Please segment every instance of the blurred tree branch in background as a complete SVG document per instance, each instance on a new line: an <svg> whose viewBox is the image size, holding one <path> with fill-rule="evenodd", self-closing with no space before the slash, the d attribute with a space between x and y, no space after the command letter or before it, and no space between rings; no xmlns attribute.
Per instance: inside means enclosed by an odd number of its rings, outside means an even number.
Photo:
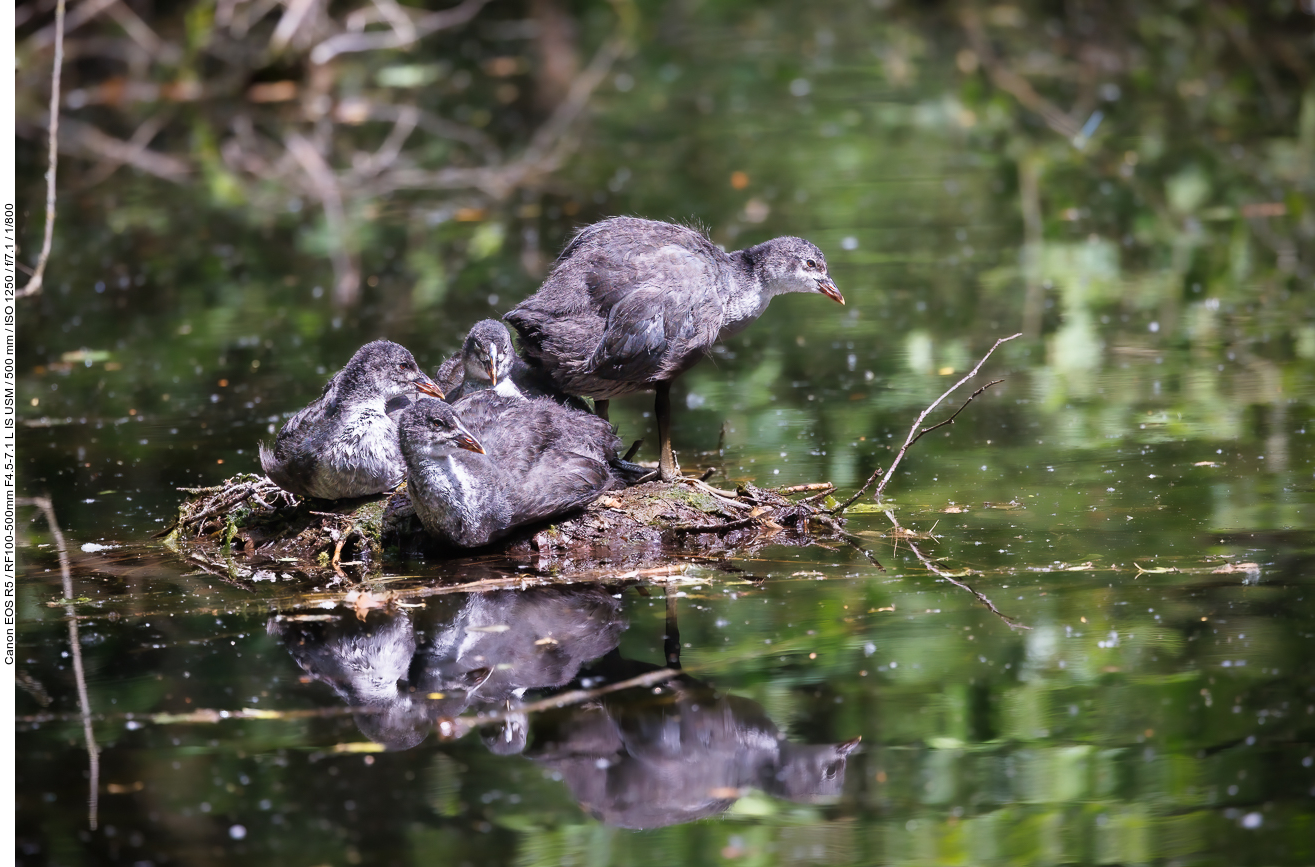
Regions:
<svg viewBox="0 0 1315 867"><path fill-rule="evenodd" d="M691 5L592 0L464 0L433 10L393 0L191 0L155 8L144 0L83 0L70 6L59 151L71 157L62 190L81 191L121 173L178 183L189 202L229 210L255 226L295 224L303 250L334 264L334 299L350 306L374 273L397 261L418 307L434 303L455 275L473 288L501 266L497 251L520 238L519 276L537 279L546 261L540 250L581 222L615 212L702 222L726 245L743 233L822 231L823 243L901 246L887 232L926 220L957 221L978 235L971 267L957 235L929 254L965 273L965 286L944 282L939 306L988 313L1038 339L1053 331L1078 298L1062 297L1056 276L1077 253L1064 246L1097 240L1117 264L1155 270L1156 283L1084 294L1096 306L1157 307L1166 335L1188 305L1205 301L1215 273L1241 288L1310 279L1315 247L1315 67L1311 51L1315 20L1301 5L1204 0L1170 8L1143 0L924 4L886 0L856 5L830 0L808 5L711 0ZM33 142L44 140L55 0L28 0L18 8L18 129ZM864 184L920 173L956 174L942 195L882 200ZM1015 248L1020 256L984 271L981 251ZM1014 214L985 228L967 219L1002 207ZM960 152L988 171L960 183ZM486 298L519 283L501 271Z"/></svg>
<svg viewBox="0 0 1315 867"><path fill-rule="evenodd" d="M62 100L59 151L92 164L76 183L83 187L103 181L123 165L184 186L205 185L219 200L267 213L285 210L291 196L315 203L323 214L327 252L335 272L334 300L341 307L356 305L361 291L360 226L378 212L378 200L418 190L429 194L426 209L433 211L437 192L453 213L476 214L524 189L542 185L577 145L576 129L592 94L630 42L617 24L581 69L573 29L563 27L560 0L534 0L531 18L487 22L533 42L540 34L538 60L546 86L531 93L514 82L539 77L527 57L470 50L470 40L419 53L417 43L441 33L468 29L490 0L466 0L450 8L427 12L389 0L374 0L344 13L324 0L195 0L145 19L124 0L86 0L72 8L65 23L70 83ZM49 90L49 55L55 39L49 0L32 0L19 8L17 125L20 136L37 139L50 118L37 99Z"/></svg>

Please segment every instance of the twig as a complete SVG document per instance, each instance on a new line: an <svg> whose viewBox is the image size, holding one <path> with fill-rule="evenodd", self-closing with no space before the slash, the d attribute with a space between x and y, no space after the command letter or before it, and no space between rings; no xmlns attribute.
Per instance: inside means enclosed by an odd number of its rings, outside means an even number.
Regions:
<svg viewBox="0 0 1315 867"><path fill-rule="evenodd" d="M973 398L992 385L1003 380L994 381L979 389L947 420L919 432L919 427L925 419L935 408L955 391L975 376L983 365L1000 345L1021 336L1021 332L1007 337L998 339L972 370L919 414L912 426L907 437L874 493L874 499L879 500L886 485L893 476L893 472L910 446L925 433L952 421ZM857 501L883 472L879 467L854 495L829 513L834 515L841 513Z"/></svg>
<svg viewBox="0 0 1315 867"><path fill-rule="evenodd" d="M1004 381L1003 379L997 379L989 382L980 387L971 394L967 400L948 418L936 424L926 428L921 429L918 434L909 444L910 446L924 435L941 427L953 423L955 419L971 401L987 389Z"/></svg>
<svg viewBox="0 0 1315 867"><path fill-rule="evenodd" d="M96 715L95 719L99 721L126 720L155 724L202 723L217 723L229 720L298 720L341 717L383 712L384 708L346 706L308 709L278 710L243 708L233 710L206 708L180 713L163 712L144 714L132 712ZM22 723L46 723L68 721L73 718L70 714L48 713L16 717L14 721Z"/></svg>
<svg viewBox="0 0 1315 867"><path fill-rule="evenodd" d="M828 486L827 488L819 493L803 498L797 501L800 504L810 504L831 495L836 490L834 486Z"/></svg>
<svg viewBox="0 0 1315 867"><path fill-rule="evenodd" d="M717 497L730 501L734 505L740 507L746 507L746 504L740 502L736 499L739 495L737 492L716 488L707 484L703 479L695 477L684 477L678 480L687 484L696 489Z"/></svg>
<svg viewBox="0 0 1315 867"><path fill-rule="evenodd" d="M899 524L891 511L887 510L885 514L895 528L902 531L900 535L908 546L928 570L942 579L972 594L1012 629L1031 629L1031 627L1021 624L999 611L990 599L967 584L958 580L936 565L920 551L912 539L912 535Z"/></svg>
<svg viewBox="0 0 1315 867"><path fill-rule="evenodd" d="M53 67L52 71L49 116L49 142L45 226L41 251L32 277L24 288L15 293L15 297L26 297L40 293L43 284L44 274L52 246L55 217L56 179L58 160L58 128L62 70L64 51L65 0L58 0L56 12Z"/></svg>
<svg viewBox="0 0 1315 867"><path fill-rule="evenodd" d="M759 516L752 516L715 525L681 525L670 528L675 532L680 533L709 534L722 534L756 524Z"/></svg>
<svg viewBox="0 0 1315 867"><path fill-rule="evenodd" d="M883 573L887 571L883 565L876 559L874 555L860 544L858 538L846 532L841 532L839 535L842 541L859 552L866 559Z"/></svg>
<svg viewBox="0 0 1315 867"><path fill-rule="evenodd" d="M85 669L83 664L78 624L72 600L74 591L66 542L56 518L51 500L46 497L17 498L14 504L19 506L28 505L37 507L43 514L56 545L60 564L64 599L70 601L65 607L68 623L69 646L73 664L76 687L78 692L80 713L89 759L88 821L91 830L96 830L98 822L99 769L99 751L95 740L89 695L87 691Z"/></svg>
<svg viewBox="0 0 1315 867"><path fill-rule="evenodd" d="M829 490L835 487L829 482L823 482L821 483L812 483L795 485L772 489L779 494L785 494Z"/></svg>

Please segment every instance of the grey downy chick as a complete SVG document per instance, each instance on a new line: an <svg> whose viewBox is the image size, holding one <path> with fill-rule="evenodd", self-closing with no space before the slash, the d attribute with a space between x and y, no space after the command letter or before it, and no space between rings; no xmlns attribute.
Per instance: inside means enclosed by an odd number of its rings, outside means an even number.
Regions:
<svg viewBox="0 0 1315 867"><path fill-rule="evenodd" d="M489 319L478 322L468 333L461 351L448 358L434 375L448 402L452 403L477 392L491 389L506 397L549 397L567 406L586 411L590 409L583 400L562 393L538 370L525 363L516 353L508 327L498 320Z"/></svg>
<svg viewBox="0 0 1315 867"><path fill-rule="evenodd" d="M488 319L476 323L467 334L461 351L445 361L436 374L436 381L451 386L443 389L448 401L454 403L462 397L482 390L493 389L506 397L527 397L516 381L516 367L526 367L517 356L507 327L498 320Z"/></svg>
<svg viewBox="0 0 1315 867"><path fill-rule="evenodd" d="M560 405L546 398L516 399L485 391L464 399L458 408L436 400L421 399L402 413L399 423L400 441L408 472L408 490L417 515L428 532L459 547L479 547L508 534L517 527L549 519L584 507L606 491L624 487L625 480L613 466L620 443L608 423L592 415Z"/></svg>
<svg viewBox="0 0 1315 867"><path fill-rule="evenodd" d="M360 348L344 368L329 380L319 398L290 418L279 432L273 448L260 444L260 464L271 480L287 491L304 496L326 499L354 498L389 491L402 481L405 471L395 422L387 413L388 402L421 393L442 396L435 384L422 372L410 352L396 343L379 339Z"/></svg>
<svg viewBox="0 0 1315 867"><path fill-rule="evenodd" d="M662 480L671 481L679 474L670 445L670 382L704 357L714 344L742 331L762 314L773 296L792 292L821 294L843 305L844 299L829 276L825 259L818 247L801 238L783 237L727 254L694 229L662 222L618 216L583 228L564 250L543 286L504 317L517 330L525 359L562 392L594 398L604 418L608 399L655 388Z"/></svg>

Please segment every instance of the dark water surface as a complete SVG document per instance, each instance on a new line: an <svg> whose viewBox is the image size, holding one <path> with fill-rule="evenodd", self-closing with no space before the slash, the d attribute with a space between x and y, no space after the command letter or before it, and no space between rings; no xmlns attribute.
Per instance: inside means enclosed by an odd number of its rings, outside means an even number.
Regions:
<svg viewBox="0 0 1315 867"><path fill-rule="evenodd" d="M1191 35L1150 14L1146 70L1109 74L1099 137L1081 149L963 74L977 63L930 18L862 11L692 6L673 18L600 94L591 132L551 193L437 232L466 251L436 285L385 224L362 261L373 282L355 310L329 306L330 269L288 229L192 202L181 188L124 177L67 195L47 291L26 310L19 349L20 496L50 495L71 550L73 595L66 600L53 539L40 517L25 525L19 594L17 812L22 864L1315 864L1315 301L1311 272L1315 91L1279 77L1290 111L1260 122L1243 78L1195 91ZM477 318L503 313L538 284L525 250L551 258L574 224L616 212L701 221L728 248L789 232L818 242L849 305L793 295L675 385L675 444L686 467L718 466L717 484L833 482L847 492L889 460L919 411L967 371L996 338L1025 329L981 374L1001 382L910 451L887 492L918 553L989 600L934 574L867 499L847 527L883 568L840 540L709 558L672 549L672 581L633 575L559 588L448 593L460 581L538 574L531 562L386 562L368 586L430 593L359 618L338 588L309 587L273 573L254 583L221 581L152 542L187 486L257 469L256 448L366 340L387 335L435 368ZM570 689L597 688L659 670L674 610L682 675L526 716L515 708ZM648 396L613 403L622 437L653 436ZM483 710L502 720L452 741L438 736L439 720ZM90 761L71 644L74 623L98 761ZM1039 171L1040 226L1030 236L1028 171ZM1286 203L1278 218L1240 216L1254 203Z"/></svg>

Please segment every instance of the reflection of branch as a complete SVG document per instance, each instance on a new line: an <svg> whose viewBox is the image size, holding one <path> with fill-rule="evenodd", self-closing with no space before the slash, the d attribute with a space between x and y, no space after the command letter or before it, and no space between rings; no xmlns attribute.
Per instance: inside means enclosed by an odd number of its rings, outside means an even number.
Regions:
<svg viewBox="0 0 1315 867"><path fill-rule="evenodd" d="M893 476L893 472L910 446L925 434L944 425L952 423L959 413L977 396L987 388L1001 381L997 380L983 386L973 393L958 410L942 422L919 431L919 426L932 411L951 394L975 376L986 361L1001 344L1019 337L1022 333L1017 333L1008 337L998 339L972 370L919 414L912 426L907 437L874 493L874 498L879 500L886 485ZM860 489L849 499L830 512L838 515L859 499L873 482L883 473L878 467Z"/></svg>
<svg viewBox="0 0 1315 867"><path fill-rule="evenodd" d="M937 566L919 550L912 540L912 535L900 525L890 510L886 510L885 514L892 524L900 534L896 539L903 538L905 542L927 569L942 579L954 585L971 593L993 613L1013 629L1031 629L1031 627L1018 623L998 610L989 598L965 583L961 582L944 570Z"/></svg>
<svg viewBox="0 0 1315 867"><path fill-rule="evenodd" d="M521 158L502 166L473 168L450 167L433 171L411 168L399 169L381 174L369 188L374 195L381 195L404 189L477 189L496 200L504 200L514 189L531 185L558 167L573 145L567 133L586 106L590 97L629 43L623 37L613 37L600 47L588 66L574 80L566 98L535 133Z"/></svg>
<svg viewBox="0 0 1315 867"><path fill-rule="evenodd" d="M161 59L176 59L179 54L177 46L164 42L126 3L118 2L110 5L108 12L110 16L128 35L136 43L149 55Z"/></svg>
<svg viewBox="0 0 1315 867"><path fill-rule="evenodd" d="M610 38L596 53L586 68L573 80L565 98L548 119L535 133L526 152L525 159L547 161L547 165L540 170L553 170L563 154L556 153L549 155L549 148L560 150L565 133L583 111L594 91L606 76L615 62L624 52L629 44L626 38L618 35Z"/></svg>
<svg viewBox="0 0 1315 867"><path fill-rule="evenodd" d="M18 498L14 505L31 505L41 510L56 544L61 571L64 598L67 603L65 609L68 620L69 645L79 699L80 712L89 758L89 778L88 817L90 830L96 830L98 821L99 753L95 740L77 620L72 602L74 591L66 542L57 522L51 501L48 497Z"/></svg>
<svg viewBox="0 0 1315 867"><path fill-rule="evenodd" d="M128 165L160 178L175 182L183 182L191 171L191 166L186 160L140 147L103 133L96 127L66 118L62 119L59 141L60 149L69 154L117 162L122 165ZM21 123L17 125L19 134L29 138L35 132L35 127Z"/></svg>
<svg viewBox="0 0 1315 867"><path fill-rule="evenodd" d="M384 142L354 173L359 176L368 176L377 174L393 164L399 156L402 147L417 125L420 112L412 106L402 106L397 113L397 117L393 128Z"/></svg>
<svg viewBox="0 0 1315 867"><path fill-rule="evenodd" d="M1081 126L1067 114L1037 92L1027 79L1009 69L993 50L977 10L969 5L962 13L962 21L973 49L980 59L992 83L1013 96L1020 104L1040 115L1051 129L1068 139L1073 139L1081 130Z"/></svg>
<svg viewBox="0 0 1315 867"><path fill-rule="evenodd" d="M420 16L414 21L409 34L394 24L391 30L383 31L340 33L317 44L310 55L312 63L319 65L325 64L339 54L379 49L401 48L420 38L441 30L455 27L472 19L489 0L466 0L456 7ZM405 10L398 9L400 13L405 15ZM388 20L393 23L391 15Z"/></svg>
<svg viewBox="0 0 1315 867"><path fill-rule="evenodd" d="M285 139L288 150L301 167L310 181L314 193L323 206L332 245L331 256L336 277L334 299L337 305L344 307L353 305L359 297L360 277L355 255L349 250L349 235L340 187L334 174L310 141L294 131Z"/></svg>
<svg viewBox="0 0 1315 867"><path fill-rule="evenodd" d="M37 32L24 43L24 49L38 51L62 39L62 34L71 32L95 17L119 0L85 0L67 17L67 21L63 21L59 11L63 4L57 6L57 21Z"/></svg>
<svg viewBox="0 0 1315 867"><path fill-rule="evenodd" d="M311 12L318 0L286 0L286 10L278 22L269 42L269 51L271 55L277 55L289 42Z"/></svg>
<svg viewBox="0 0 1315 867"><path fill-rule="evenodd" d="M163 111L148 118L140 125L126 144L132 150L128 153L140 160L146 152L150 143L168 122L171 116L169 112ZM84 187L93 186L105 180L124 164L125 160L108 156L85 177L80 180L80 185Z"/></svg>
<svg viewBox="0 0 1315 867"><path fill-rule="evenodd" d="M49 143L45 224L42 247L32 278L23 289L15 293L17 298L38 294L43 284L44 272L52 246L55 215L55 201L56 173L58 161L58 131L61 73L63 61L65 10L65 0L58 0L56 11L55 34L55 47L52 72L49 117Z"/></svg>
<svg viewBox="0 0 1315 867"><path fill-rule="evenodd" d="M409 46L417 40L417 35L414 23L406 13L395 0L374 0L374 4L384 20L391 26L399 41L399 47Z"/></svg>
<svg viewBox="0 0 1315 867"><path fill-rule="evenodd" d="M488 712L440 720L438 724L438 735L444 739L458 739L473 728L499 723L514 715L521 715L586 703L611 693L633 688L641 688L655 685L682 675L680 669L662 668L631 678L588 690L573 690L527 704L514 706L506 711Z"/></svg>

